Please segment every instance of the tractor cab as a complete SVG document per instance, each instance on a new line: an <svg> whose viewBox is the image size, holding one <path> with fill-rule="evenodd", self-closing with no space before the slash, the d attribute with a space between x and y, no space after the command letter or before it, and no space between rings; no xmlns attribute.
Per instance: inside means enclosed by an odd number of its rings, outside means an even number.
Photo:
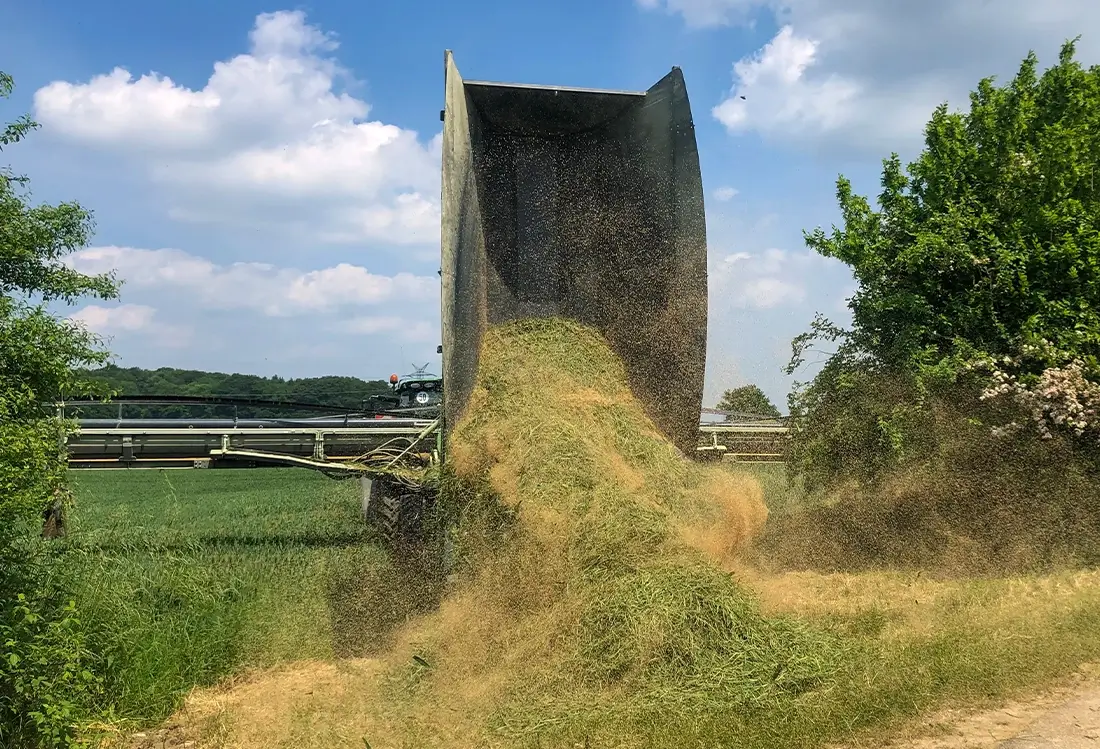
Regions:
<svg viewBox="0 0 1100 749"><path fill-rule="evenodd" d="M442 378L426 371L428 365L416 368L414 373L400 377L395 374L390 377L391 388L397 400L397 409L438 409L442 404L443 387Z"/></svg>

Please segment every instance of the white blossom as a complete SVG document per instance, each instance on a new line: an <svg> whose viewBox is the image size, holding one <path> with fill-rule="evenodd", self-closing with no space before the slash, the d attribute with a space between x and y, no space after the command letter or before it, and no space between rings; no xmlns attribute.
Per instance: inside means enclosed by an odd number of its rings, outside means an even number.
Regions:
<svg viewBox="0 0 1100 749"><path fill-rule="evenodd" d="M1078 437L1100 440L1100 385L1087 378L1083 361L1075 359L1062 366L1049 366L1042 371L1036 383L1029 385L1021 384L1015 374L995 366L990 378L990 385L983 390L979 396L982 401L1009 399L1021 407L1028 414L1042 438L1051 440L1055 428L1068 430ZM1049 341L1044 339L1039 346L1026 346L1022 349L1025 354L1043 353L1050 360L1056 361L1060 358ZM1003 436L1013 433L1018 425L1013 424L1006 427L998 427L993 430L994 436ZM1014 367L1021 365L1019 360L1004 357L1002 361Z"/></svg>

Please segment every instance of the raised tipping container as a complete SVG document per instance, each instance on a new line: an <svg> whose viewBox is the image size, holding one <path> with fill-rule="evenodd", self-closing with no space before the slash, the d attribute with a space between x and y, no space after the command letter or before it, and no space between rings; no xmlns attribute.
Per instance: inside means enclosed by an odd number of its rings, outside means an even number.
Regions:
<svg viewBox="0 0 1100 749"><path fill-rule="evenodd" d="M555 315L572 318L599 329L625 363L633 391L663 434L686 454L695 453L704 377L707 333L707 260L703 192L694 127L682 72L677 67L644 93L464 81L447 50L442 167L442 316L445 431L457 422L473 388L481 338L487 327L518 318Z"/></svg>

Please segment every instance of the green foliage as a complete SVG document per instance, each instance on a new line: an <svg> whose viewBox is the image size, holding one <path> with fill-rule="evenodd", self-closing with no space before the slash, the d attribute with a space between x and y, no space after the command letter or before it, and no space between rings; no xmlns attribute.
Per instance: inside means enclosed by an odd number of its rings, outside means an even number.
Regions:
<svg viewBox="0 0 1100 749"><path fill-rule="evenodd" d="M251 396L307 403L321 403L350 408L361 407L363 401L373 395L389 393L389 385L383 380L366 381L355 377L337 376L292 379L165 368L150 370L109 365L84 373L87 378L116 393L124 395ZM253 407L159 405L124 405L124 415L131 418L256 418L306 416L316 416L316 412ZM117 415L118 405L91 405L70 413L86 418L102 418Z"/></svg>
<svg viewBox="0 0 1100 749"><path fill-rule="evenodd" d="M75 369L101 364L106 358L93 334L68 321L54 317L45 305L58 300L71 303L84 296L112 298L117 291L111 276L84 276L65 266L63 256L85 246L92 233L92 216L76 203L31 206L25 176L16 176L9 167L0 167L0 572L0 727L3 746L64 746L73 742L77 723L87 716L90 695L98 682L85 665L89 655L81 623L63 588L51 580L55 559L45 556L33 534L46 506L65 485L65 437L70 425L40 406L68 394L97 393L96 385L79 376ZM0 148L17 144L38 126L25 115L0 130ZM7 98L14 86L11 77L0 72L0 96Z"/></svg>
<svg viewBox="0 0 1100 749"><path fill-rule="evenodd" d="M52 316L44 304L58 299L71 302L87 294L105 299L118 295L110 276L84 276L65 266L61 257L86 245L93 229L90 213L74 203L33 206L28 203L25 178L0 167L0 527L10 533L41 512L52 491L62 484L64 425L40 405L68 394L97 393L96 386L77 375L74 369L102 363L107 357L92 334L74 324ZM0 143L5 146L20 142L37 124L24 116L5 128ZM9 96L13 85L11 77L0 73L0 95Z"/></svg>
<svg viewBox="0 0 1100 749"><path fill-rule="evenodd" d="M725 391L717 406L718 410L727 411L779 418L782 414L757 385L751 384Z"/></svg>
<svg viewBox="0 0 1100 749"><path fill-rule="evenodd" d="M97 387L73 374L72 366L100 360L102 354L93 348L94 340L90 333L53 317L42 307L33 307L7 297L0 297L0 543L27 531L27 524L36 521L55 490L63 486L66 463L65 439L71 428L70 424L43 410L42 403L57 399L63 393L95 393Z"/></svg>
<svg viewBox="0 0 1100 749"><path fill-rule="evenodd" d="M0 291L6 298L14 294L40 296L43 301L62 299L71 302L90 294L102 298L112 298L118 293L112 275L87 276L65 266L60 260L64 255L83 248L91 236L93 225L91 214L76 203L32 206L27 203L25 189L29 179L15 175L9 167L0 167ZM0 150L22 140L39 125L25 115L6 125L0 136ZM15 85L12 78L0 70L0 97L7 98Z"/></svg>
<svg viewBox="0 0 1100 749"><path fill-rule="evenodd" d="M20 593L0 600L0 718L0 747L60 747L73 745L75 737L74 727L89 717L89 706L99 698L101 687L100 680L90 669L94 657L89 648L86 635L73 602L60 597L60 591L39 589L31 593ZM27 570L29 564L16 562L23 570L38 573L23 581L33 587L40 584L41 570ZM6 591L11 589L11 569L10 565L5 575Z"/></svg>
<svg viewBox="0 0 1100 749"><path fill-rule="evenodd" d="M1100 348L1100 124L1100 68L1083 69L1074 59L1075 41L1065 43L1058 64L1038 76L1036 55L1028 54L1013 81L999 88L986 78L972 94L969 113L952 113L940 105L925 128L925 149L904 173L897 154L885 159L877 210L841 176L836 187L844 228L806 233L807 244L823 256L837 258L851 267L859 287L849 303L854 323L845 331L819 318L811 331L795 340L789 373L796 369L815 340L837 344L826 365L808 387L798 387L790 400L800 468L830 482L866 463L872 473L922 453L921 444L935 440L923 429L929 410L962 408L965 414L978 416L978 395L986 383L973 364L1015 355L1046 340L1051 358L1032 357L1032 377L1067 357L1080 361L1095 376Z"/></svg>

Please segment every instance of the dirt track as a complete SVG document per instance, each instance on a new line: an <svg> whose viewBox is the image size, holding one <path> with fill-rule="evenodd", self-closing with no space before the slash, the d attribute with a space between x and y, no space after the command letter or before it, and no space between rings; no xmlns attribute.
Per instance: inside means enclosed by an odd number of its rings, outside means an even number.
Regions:
<svg viewBox="0 0 1100 749"><path fill-rule="evenodd" d="M949 711L932 717L911 729L911 738L887 744L894 749L1082 749L1100 749L1100 669L1092 668L1078 675L1077 682L1032 698L1014 701L996 709L977 712Z"/></svg>
<svg viewBox="0 0 1100 749"><path fill-rule="evenodd" d="M1095 687L1084 694L1058 706L1043 715L1023 731L1000 745L1005 749L1044 749L1058 747L1069 749L1100 746L1100 688Z"/></svg>
<svg viewBox="0 0 1100 749"><path fill-rule="evenodd" d="M305 709L306 724L318 720L339 723L342 713L353 735L367 724L348 718L347 686L354 686L356 693L374 671L369 660L339 668L326 664L304 665L277 671L255 681L248 680L228 689L200 691L189 701L189 707L164 727L131 737L130 749L253 749L258 747L296 745L294 727L288 717ZM903 738L890 742L866 741L847 748L889 747L896 749L1100 749L1100 668L1083 669L1073 681L1035 697L1014 701L997 708L978 712L958 710L945 711L911 724ZM325 747L336 736L320 736L311 731L311 747ZM331 745L349 745L336 739ZM226 730L232 724L237 730Z"/></svg>

